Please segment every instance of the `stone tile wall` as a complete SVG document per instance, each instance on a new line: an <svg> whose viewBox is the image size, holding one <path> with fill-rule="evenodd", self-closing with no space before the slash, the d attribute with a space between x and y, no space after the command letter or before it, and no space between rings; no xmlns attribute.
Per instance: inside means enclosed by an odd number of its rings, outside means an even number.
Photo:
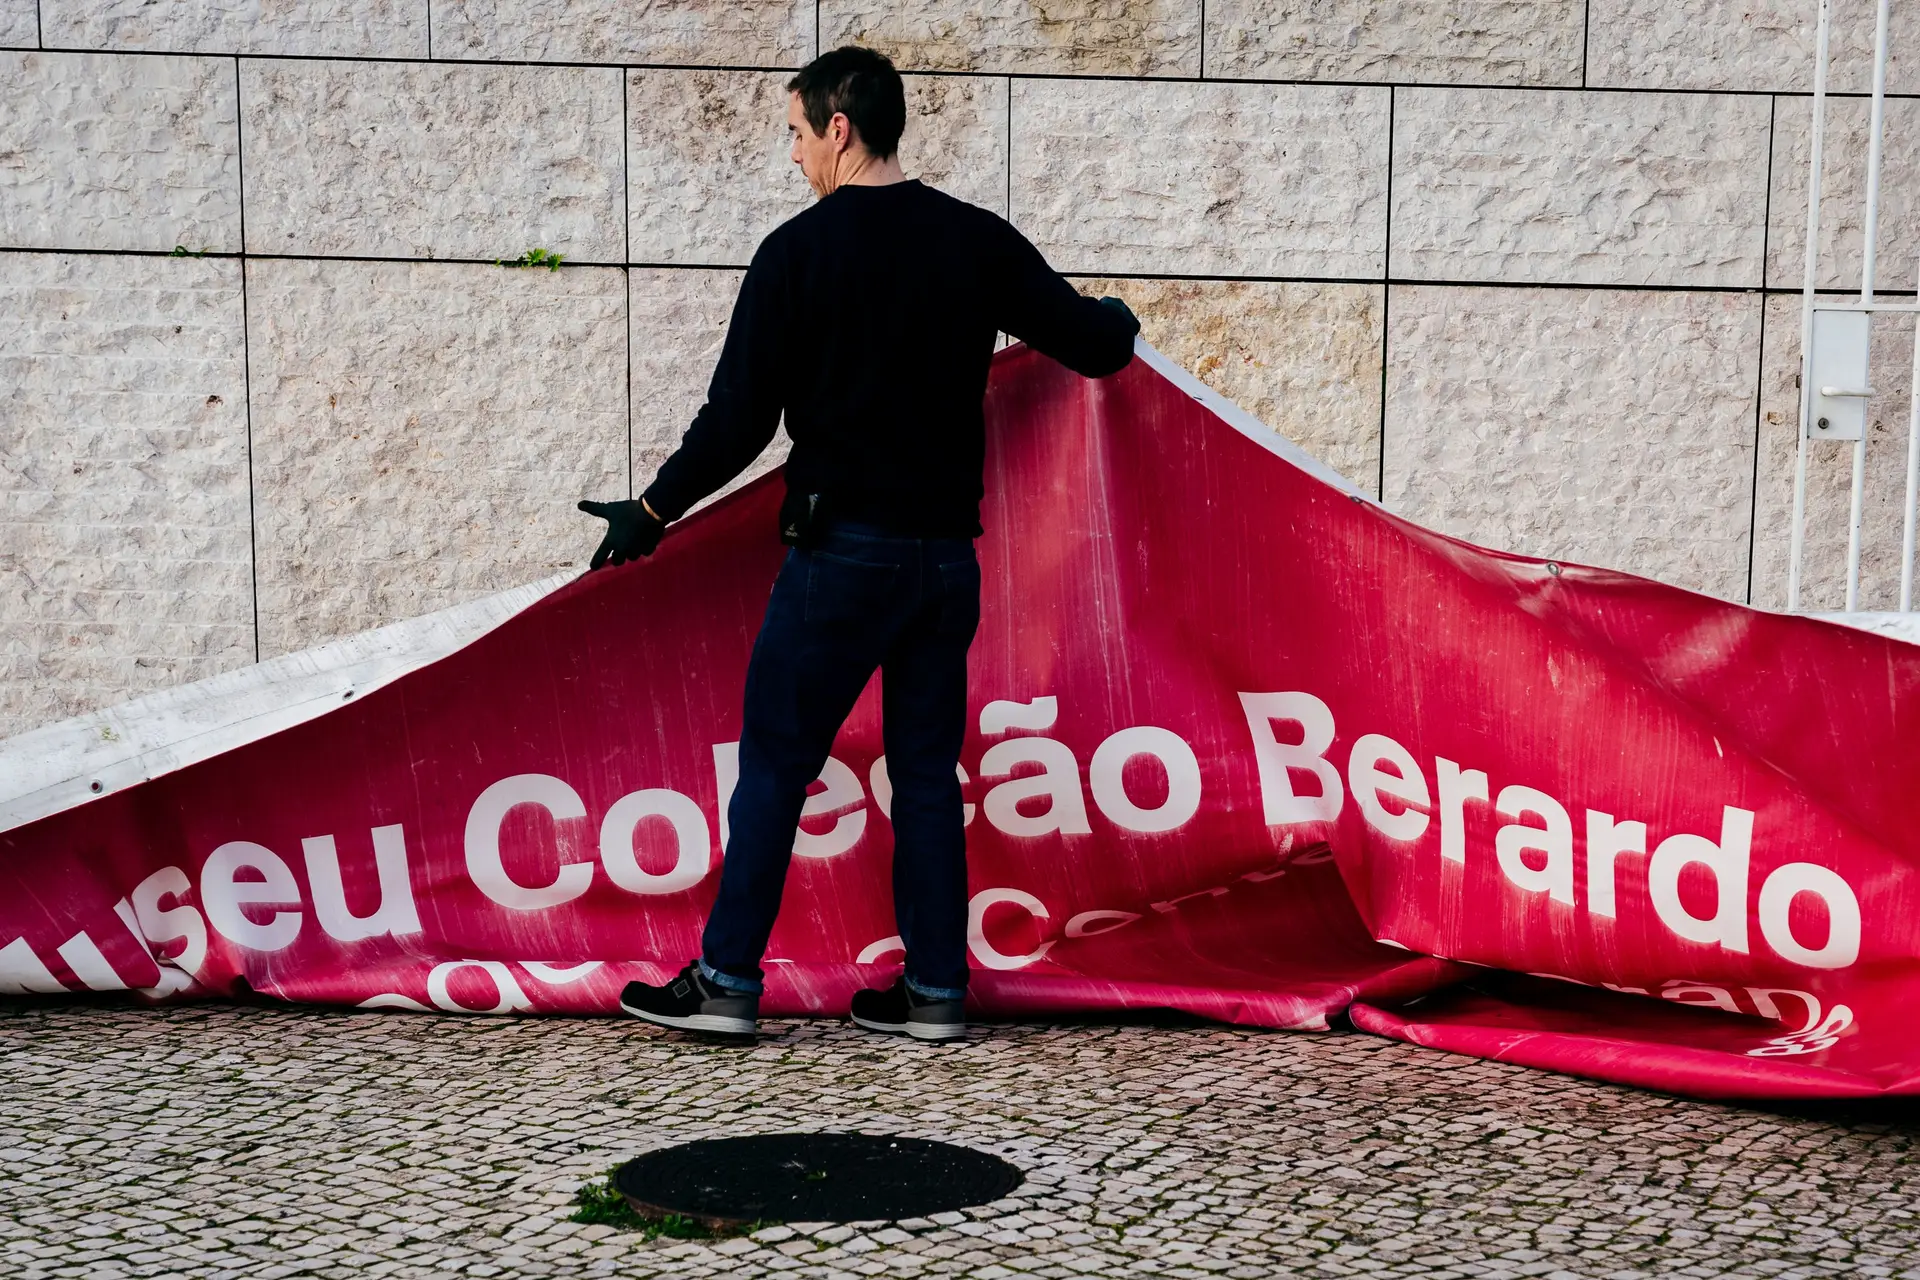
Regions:
<svg viewBox="0 0 1920 1280"><path fill-rule="evenodd" d="M264 259L247 263L259 647L263 658L487 595L555 572L574 561L585 523L572 504L586 494L627 496L626 287L619 268L503 270L490 265Z"/></svg>
<svg viewBox="0 0 1920 1280"><path fill-rule="evenodd" d="M1288 7L1243 0L422 0L0 0L0 734L494 590L583 560L597 533L571 501L643 487L700 402L743 269L762 235L811 199L785 155L784 79L821 48L856 40L886 49L909 75L908 171L1010 218L1086 291L1127 297L1160 349L1410 517L1517 551L1607 564L1763 606L1781 603L1794 437L1814 0L1322 0ZM1920 247L1920 20L1895 9L1881 282L1911 289ZM1911 325L1889 320L1877 335L1866 599L1892 602ZM1841 97L1830 118L1822 287L1858 287L1866 105ZM1848 461L1830 445L1810 466L1809 604L1837 604ZM1833 85L1845 95L1867 90L1873 0L1836 0ZM498 267L533 248L565 255L556 272Z"/></svg>
<svg viewBox="0 0 1920 1280"><path fill-rule="evenodd" d="M0 52L0 245L25 248L168 251L177 245L229 254L242 248L237 83L233 60L182 56L135 57L95 54Z"/></svg>
<svg viewBox="0 0 1920 1280"><path fill-rule="evenodd" d="M1397 94L1394 137L1393 276L1423 280L1756 288L1762 281L1771 110L1767 98L1728 95L1423 88Z"/></svg>
<svg viewBox="0 0 1920 1280"><path fill-rule="evenodd" d="M585 262L618 263L624 259L622 100L621 76L616 69L248 59L242 68L242 138L250 158L245 177L249 252L434 259L514 257L530 246L543 246Z"/></svg>
<svg viewBox="0 0 1920 1280"><path fill-rule="evenodd" d="M100 703L211 675L254 659L254 633L245 352L240 263L234 260L34 253L5 255L0 270L0 725L22 728L89 710Z"/></svg>
<svg viewBox="0 0 1920 1280"><path fill-rule="evenodd" d="M1201 74L1203 8L1194 0L957 0L819 0L819 31L823 50L851 43L883 49L902 67L927 70L1134 77L1159 76L1192 77Z"/></svg>
<svg viewBox="0 0 1920 1280"><path fill-rule="evenodd" d="M1206 9L1207 75L1223 78L1580 87L1583 81L1584 0L1406 0L1392 5L1365 0L1325 0L1307 5L1274 4L1267 0L1211 0Z"/></svg>
<svg viewBox="0 0 1920 1280"><path fill-rule="evenodd" d="M1590 0L1586 46L1587 84L1600 87L1747 92L1808 92L1813 84L1817 4L1802 0L1747 0L1738 4L1715 0ZM1829 88L1836 92L1870 92L1875 0L1834 0ZM1907 6L1891 6L1888 92L1910 94L1920 90L1920 16Z"/></svg>
<svg viewBox="0 0 1920 1280"><path fill-rule="evenodd" d="M1389 507L1417 521L1474 542L1537 556L1612 566L1659 565L1658 577L1695 590L1739 600L1746 590L1762 299L1751 293L1395 286L1389 292L1384 499Z"/></svg>
<svg viewBox="0 0 1920 1280"><path fill-rule="evenodd" d="M364 57L423 57L428 55L429 11L414 0L171 0L38 0L42 37L47 48Z"/></svg>
<svg viewBox="0 0 1920 1280"><path fill-rule="evenodd" d="M0 48L35 48L39 41L39 16L36 0L0 0Z"/></svg>
<svg viewBox="0 0 1920 1280"><path fill-rule="evenodd" d="M1012 97L1012 219L1062 272L1217 276L1380 277L1385 263L1389 90L1371 87L1041 79L1016 81Z"/></svg>
<svg viewBox="0 0 1920 1280"><path fill-rule="evenodd" d="M813 55L816 17L813 0L662 0L651 3L611 0L433 0L433 55L440 58L616 64L633 63L774 67L797 66Z"/></svg>

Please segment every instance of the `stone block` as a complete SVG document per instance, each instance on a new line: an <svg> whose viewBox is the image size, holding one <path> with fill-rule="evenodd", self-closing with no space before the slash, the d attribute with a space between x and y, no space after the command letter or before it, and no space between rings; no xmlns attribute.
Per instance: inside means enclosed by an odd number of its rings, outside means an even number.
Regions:
<svg viewBox="0 0 1920 1280"><path fill-rule="evenodd" d="M629 272L632 367L632 474L636 494L648 486L661 464L673 453L702 403L722 346L736 296L745 274L742 270L636 268ZM782 463L790 446L784 431L779 431L765 454L720 493L730 492Z"/></svg>
<svg viewBox="0 0 1920 1280"><path fill-rule="evenodd" d="M1012 218L1061 271L1216 276L1380 277L1384 270L1389 90L1368 87L1051 80L1019 80L1012 89Z"/></svg>
<svg viewBox="0 0 1920 1280"><path fill-rule="evenodd" d="M1581 0L1416 0L1388 6L1368 0L1317 0L1305 5L1276 5L1260 0L1212 0L1206 7L1206 76L1218 78L1576 86L1581 85L1584 6Z"/></svg>
<svg viewBox="0 0 1920 1280"><path fill-rule="evenodd" d="M1769 137L1769 100L1750 96L1443 89L1399 90L1395 106L1391 271L1395 277L1479 282L1756 287L1762 282Z"/></svg>
<svg viewBox="0 0 1920 1280"><path fill-rule="evenodd" d="M1819 288L1858 289L1860 283L1871 102L1858 99L1829 99L1823 150ZM1914 289L1920 251L1920 100L1888 99L1885 103L1876 278L1878 289ZM1772 287L1800 288L1804 278L1811 121L1808 98L1776 98L1767 284Z"/></svg>
<svg viewBox="0 0 1920 1280"><path fill-rule="evenodd" d="M762 237L808 205L813 198L805 179L788 157L786 73L692 70L638 70L628 72L629 253L633 262L745 266Z"/></svg>
<svg viewBox="0 0 1920 1280"><path fill-rule="evenodd" d="M35 0L0 0L0 48L35 48L40 44L38 7Z"/></svg>
<svg viewBox="0 0 1920 1280"><path fill-rule="evenodd" d="M248 275L261 648L267 657L469 600L585 563L603 527L574 510L576 500L589 495L625 497L628 492L625 301L619 269L520 270L462 264L254 261Z"/></svg>
<svg viewBox="0 0 1920 1280"><path fill-rule="evenodd" d="M1008 212L1007 131L1012 82L1002 77L904 76L909 120L901 144L901 160L907 173L956 197L1006 216Z"/></svg>
<svg viewBox="0 0 1920 1280"><path fill-rule="evenodd" d="M1690 292L1395 286L1388 300L1384 499L1391 510L1435 529L1501 550L1615 568L1734 600L1746 598L1761 304L1754 295Z"/></svg>
<svg viewBox="0 0 1920 1280"><path fill-rule="evenodd" d="M1818 0L1746 0L1736 5L1720 0L1591 0L1587 49L1589 86L1756 92L1806 92L1812 89L1816 57ZM1830 40L1829 89L1835 92L1870 92L1876 0L1834 0ZM1920 11L1895 3L1890 12L1888 90L1895 93L1920 92Z"/></svg>
<svg viewBox="0 0 1920 1280"><path fill-rule="evenodd" d="M1860 609L1896 610L1898 602L1914 327L1912 317L1889 315L1875 319L1870 344L1871 385L1877 393L1868 403L1868 434L1863 501ZM1768 299L1760 422L1753 565L1753 603L1767 608L1785 608L1787 602L1795 467L1800 414L1801 309L1798 296ZM1844 607L1853 450L1851 442L1809 441L1801 609L1836 610Z"/></svg>
<svg viewBox="0 0 1920 1280"><path fill-rule="evenodd" d="M921 0L920 4L893 0L819 0L821 47L858 44L882 50L902 69L1002 73L1134 76L1197 76L1200 72L1202 3L1198 0L1020 0L1010 3L982 4L975 0Z"/></svg>
<svg viewBox="0 0 1920 1280"><path fill-rule="evenodd" d="M111 50L361 57L428 57L428 6L420 0L229 0L39 0L47 45L55 47Z"/></svg>
<svg viewBox="0 0 1920 1280"><path fill-rule="evenodd" d="M1379 482L1383 286L1375 285L1095 278L1075 282L1088 296L1121 296L1141 319L1143 338L1219 392L1368 491L1376 494Z"/></svg>
<svg viewBox="0 0 1920 1280"><path fill-rule="evenodd" d="M611 0L435 0L433 21L434 55L441 58L623 63L688 64L776 67L799 66L814 56L815 7L811 0L738 0L729 4L702 0L666 0L660 3L634 4Z"/></svg>
<svg viewBox="0 0 1920 1280"><path fill-rule="evenodd" d="M791 156L786 124L787 72L649 70L628 72L631 253L635 262L744 266L765 234L812 203L813 194ZM899 153L906 172L959 197L1005 213L1007 83L998 78L908 76L908 122Z"/></svg>
<svg viewBox="0 0 1920 1280"><path fill-rule="evenodd" d="M253 252L484 259L511 258L537 246L585 263L623 260L621 178L623 166L621 73L613 69L307 61L250 61L242 64L249 250Z"/></svg>
<svg viewBox="0 0 1920 1280"><path fill-rule="evenodd" d="M166 251L182 244L193 250L235 251L240 247L240 195L235 81L231 63L211 58L21 52L0 54L0 245L19 247Z"/></svg>
<svg viewBox="0 0 1920 1280"><path fill-rule="evenodd" d="M254 660L244 349L239 264L235 261L120 256L11 254L0 277L0 737L154 690L216 674Z"/></svg>

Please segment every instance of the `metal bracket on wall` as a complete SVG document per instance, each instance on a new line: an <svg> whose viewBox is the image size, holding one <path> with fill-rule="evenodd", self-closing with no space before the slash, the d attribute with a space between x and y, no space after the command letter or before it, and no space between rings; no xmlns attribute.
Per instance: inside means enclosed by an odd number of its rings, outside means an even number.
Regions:
<svg viewBox="0 0 1920 1280"><path fill-rule="evenodd" d="M1869 341L1871 313L1862 309L1832 310L1816 307L1812 312L1809 370L1811 412L1805 420L1806 438L1820 440L1859 440L1865 437L1866 408L1869 395Z"/></svg>

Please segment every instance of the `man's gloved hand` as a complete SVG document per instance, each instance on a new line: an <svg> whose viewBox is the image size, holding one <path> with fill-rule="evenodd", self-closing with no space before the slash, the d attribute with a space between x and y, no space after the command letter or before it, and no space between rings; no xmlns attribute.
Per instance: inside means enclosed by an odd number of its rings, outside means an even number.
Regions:
<svg viewBox="0 0 1920 1280"><path fill-rule="evenodd" d="M609 526L605 536L590 560L589 571L597 570L609 563L616 565L651 554L656 550L665 532L666 524L649 511L641 499L603 503L584 499L578 503L578 510L607 520Z"/></svg>
<svg viewBox="0 0 1920 1280"><path fill-rule="evenodd" d="M1100 303L1121 313L1131 322L1135 333L1139 333L1140 325L1138 319L1128 306L1122 299L1111 296L1104 296L1099 299Z"/></svg>

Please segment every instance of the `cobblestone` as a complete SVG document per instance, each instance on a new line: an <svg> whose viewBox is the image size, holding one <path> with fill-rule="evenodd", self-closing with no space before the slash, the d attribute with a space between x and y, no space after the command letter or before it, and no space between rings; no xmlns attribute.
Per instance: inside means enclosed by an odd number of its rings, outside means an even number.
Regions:
<svg viewBox="0 0 1920 1280"><path fill-rule="evenodd" d="M156 1009L0 1003L0 1273L21 1280L58 1276L902 1276L1036 1277L1123 1276L1723 1277L1918 1276L1916 1110L1896 1102L1763 1110L1691 1102L1439 1053L1352 1034L1305 1035L1186 1025L1003 1025L976 1028L962 1045L935 1047L883 1040L830 1021L772 1021L754 1048L708 1047L614 1020L447 1018L321 1010L210 1006ZM798 1129L912 1133L996 1152L1023 1168L1026 1184L995 1205L893 1223L787 1224L721 1243L674 1241L566 1221L575 1190L636 1153L692 1138Z"/></svg>

